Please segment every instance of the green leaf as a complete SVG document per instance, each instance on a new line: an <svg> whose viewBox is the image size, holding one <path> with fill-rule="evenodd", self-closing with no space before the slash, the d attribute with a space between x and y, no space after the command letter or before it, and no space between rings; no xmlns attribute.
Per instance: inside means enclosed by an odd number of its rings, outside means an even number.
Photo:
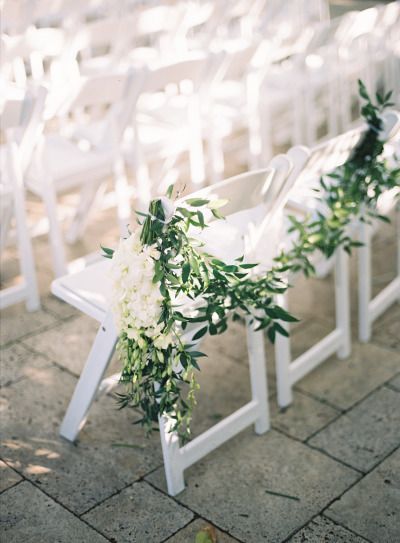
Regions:
<svg viewBox="0 0 400 543"><path fill-rule="evenodd" d="M207 332L208 330L208 326L201 328L193 337L192 339L195 340L197 340L204 336Z"/></svg>
<svg viewBox="0 0 400 543"><path fill-rule="evenodd" d="M255 267L259 265L256 262L255 264L249 263L243 263L245 264L240 264L240 268L246 269L250 269Z"/></svg>
<svg viewBox="0 0 400 543"><path fill-rule="evenodd" d="M276 332L274 327L272 326L268 328L267 333L269 340L273 343L275 342Z"/></svg>
<svg viewBox="0 0 400 543"><path fill-rule="evenodd" d="M200 207L204 206L210 202L209 200L198 198L193 198L185 200L185 204L186 203L193 207Z"/></svg>
<svg viewBox="0 0 400 543"><path fill-rule="evenodd" d="M190 275L191 269L191 267L189 263L187 262L183 265L182 270L182 279L183 283L186 283Z"/></svg>
<svg viewBox="0 0 400 543"><path fill-rule="evenodd" d="M106 258L112 258L114 254L114 250L109 248L104 247L100 245L100 246L104 253L105 254L101 256L104 256Z"/></svg>
<svg viewBox="0 0 400 543"><path fill-rule="evenodd" d="M213 543L213 542L210 535L204 531L201 531L197 533L195 539L195 543Z"/></svg>
<svg viewBox="0 0 400 543"><path fill-rule="evenodd" d="M274 322L273 326L276 332L277 332L286 337L289 337L289 334L287 330L281 326L278 322Z"/></svg>
<svg viewBox="0 0 400 543"><path fill-rule="evenodd" d="M218 200L214 200L210 201L207 207L212 210L218 209L224 206L228 203L228 200L224 199L216 199Z"/></svg>
<svg viewBox="0 0 400 543"><path fill-rule="evenodd" d="M206 225L205 226L204 216L202 212L198 211L197 210L197 215L200 226L204 229Z"/></svg>
<svg viewBox="0 0 400 543"><path fill-rule="evenodd" d="M189 351L190 356L194 358L207 357L208 355L204 353L197 351Z"/></svg>
<svg viewBox="0 0 400 543"><path fill-rule="evenodd" d="M225 219L225 217L217 210L216 209L212 209L211 211L214 217L218 219Z"/></svg>
<svg viewBox="0 0 400 543"><path fill-rule="evenodd" d="M233 273L238 271L238 267L234 265L227 265L223 267L223 271L227 273Z"/></svg>

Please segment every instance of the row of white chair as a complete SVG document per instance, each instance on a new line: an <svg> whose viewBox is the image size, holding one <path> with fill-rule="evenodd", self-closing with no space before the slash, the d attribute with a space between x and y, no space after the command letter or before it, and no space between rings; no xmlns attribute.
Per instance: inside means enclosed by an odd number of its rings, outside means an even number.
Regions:
<svg viewBox="0 0 400 543"><path fill-rule="evenodd" d="M303 147L294 148L285 155L275 157L266 169L244 174L216 184L200 191L196 195L228 199L226 218L222 226L223 234L229 229L229 236L221 234L221 223L210 223L208 239L215 240L212 249L216 255L230 256L231 260L243 253L248 261L260 261L260 273L271 265L271 244L276 252L281 242L285 241L285 233L274 226L283 219L284 207L295 184L300 184L304 191L319 176L342 164L348 158L365 130L361 128L347 133L311 150ZM67 440L74 441L82 428L91 405L99 391L108 391L117 381L116 377L102 381L104 374L115 349L117 335L108 301L111 287L107 272L110 261L104 261L77 273L57 279L52 283L52 290L55 295L98 321L100 327L63 421L60 432ZM177 434L171 431L171 422L167 415L160 418L160 430L168 492L173 496L184 489L184 470L248 426L254 424L256 433L262 434L268 430L270 425L266 377L263 333L246 322L252 398L250 402L181 448ZM278 336L275 344L278 402L281 407L292 403L292 386L335 352L339 358L348 357L351 349L348 256L340 247L336 252L335 282L336 325L334 330L295 360L290 360L290 338ZM398 138L400 131L400 117L396 112L385 115L386 138ZM393 300L400 300L400 278L397 278L391 290ZM371 260L370 245L366 244L362 261ZM361 286L365 287L368 276L359 278ZM372 310L367 318L372 322L377 313ZM359 303L361 310L366 311L365 299ZM279 296L280 302L286 305L285 297ZM195 332L188 330L188 341ZM218 249L218 239L225 244ZM233 242L225 246L228 239Z"/></svg>

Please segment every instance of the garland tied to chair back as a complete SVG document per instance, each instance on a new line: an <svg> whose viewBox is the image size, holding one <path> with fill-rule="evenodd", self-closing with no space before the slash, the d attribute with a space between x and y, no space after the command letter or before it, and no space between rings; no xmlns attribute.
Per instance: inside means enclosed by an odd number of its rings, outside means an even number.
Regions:
<svg viewBox="0 0 400 543"><path fill-rule="evenodd" d="M202 243L191 236L192 227L206 229L205 210L217 219L223 218L219 210L226 202L198 198L185 200L185 206L176 207L171 200L172 187L166 197L151 201L148 214L141 214L144 222L128 238L121 241L117 251L103 247L106 258L111 258L114 293L112 306L119 334L117 350L122 364L121 382L126 384L126 392L117 394L120 407L129 406L139 408L143 415L139 422L149 431L156 429L159 416L165 414L174 420L171 430L176 431L183 440L188 439L196 388L195 370L199 370L199 359L207 355L195 349L195 344L204 334L218 335L227 330L229 320L238 320L244 316L250 319L257 330L264 329L273 343L276 333L288 334L278 321L292 322L298 320L274 302L274 294L285 292L288 287L285 277L288 271L302 271L309 274L314 270L309 258L317 249L330 257L340 244L348 252L359 243L348 236L347 227L353 218L359 214L362 203L367 205L369 215L376 216L375 207L377 199L382 192L399 184L399 170L389 171L381 156L384 144L379 138L382 128L381 113L389 104L390 93L384 97L377 95L378 105L373 105L361 81L360 93L367 103L361 110L369 128L349 160L329 175L329 183L322 178L319 196L326 204L327 214L319 213L317 219L308 217L303 221L291 217L291 230L297 232L297 241L289 251L278 256L274 268L261 276L252 274L257 264L244 262L243 256L232 263L226 263L202 251Z"/></svg>
<svg viewBox="0 0 400 543"><path fill-rule="evenodd" d="M336 249L341 245L349 255L352 248L362 245L350 237L348 228L354 219L365 221L376 219L389 222L388 218L377 213L377 202L382 193L400 186L400 168L389 169L387 162L382 155L385 143L382 137L383 126L382 112L394 104L390 102L392 91L384 95L376 93L376 105L372 102L363 83L359 81L359 94L366 102L360 111L367 125L367 130L356 146L350 157L344 164L320 179L320 186L316 189L316 198L323 204L324 210L300 220L293 216L288 216L291 223L289 232L296 232L297 240L290 250L280 255L276 261L285 266L289 266L292 271L302 271L308 276L315 271L310 257L318 251L328 258L332 256Z"/></svg>

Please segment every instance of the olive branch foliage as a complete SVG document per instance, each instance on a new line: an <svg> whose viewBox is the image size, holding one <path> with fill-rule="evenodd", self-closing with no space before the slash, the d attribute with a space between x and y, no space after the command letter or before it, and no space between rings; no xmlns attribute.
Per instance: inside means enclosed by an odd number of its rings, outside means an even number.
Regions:
<svg viewBox="0 0 400 543"><path fill-rule="evenodd" d="M321 203L324 210L300 219L294 216L289 216L290 224L289 232L294 233L298 238L290 250L279 255L277 262L290 267L293 272L302 271L308 276L315 271L310 257L318 251L328 258L332 256L338 247L342 246L345 251L350 254L353 247L362 245L349 235L349 226L355 218L369 222L375 218L384 221L390 221L386 216L379 215L376 209L377 200L382 193L400 185L400 168L390 169L382 156L385 142L382 137L383 125L382 112L394 104L390 102L392 91L384 95L376 92L376 104L372 101L363 82L359 81L359 94L365 102L361 109L361 114L367 125L367 129L346 162L320 179L319 186L315 189L316 197Z"/></svg>
<svg viewBox="0 0 400 543"><path fill-rule="evenodd" d="M121 332L117 347L123 365L121 382L127 385L126 392L117 394L120 407L130 406L141 410L142 418L138 421L149 432L156 429L160 415L166 414L173 420L172 431L177 431L183 442L190 437L190 425L197 387L195 371L200 369L198 360L207 355L195 349L197 341L206 334L217 335L227 331L229 321L248 317L257 330L264 329L272 343L277 333L289 335L280 321L293 322L298 320L275 302L275 295L287 291L287 273L303 271L307 276L313 273L314 268L310 258L318 250L329 258L341 244L347 252L360 244L348 235L348 226L355 217L359 217L365 205L367 217L385 218L378 215L375 208L379 195L386 190L399 185L399 169L389 170L381 156L384 144L380 138L383 127L381 113L390 103L390 94L376 96L377 104L372 103L363 83L359 80L359 92L365 103L361 112L368 125L367 130L347 162L320 180L316 196L325 204L326 213L318 212L317 217L308 216L303 220L290 216L290 231L297 233L297 240L289 250L279 255L273 268L262 276L254 274L257 264L244 262L243 256L232 263L226 263L202 251L202 242L190 236L193 228L207 228L204 212L206 208L217 219L224 219L219 210L225 202L197 198L187 199L184 206L178 206L170 220L166 221L161 199L151 201L147 215L141 212L141 244L156 246L160 256L154 263L154 283L160 282L160 290L163 299L158 324L162 324L162 334L173 333L174 341L166 348L157 348L151 338L142 338L137 342ZM193 302L192 310L185 313L185 305L175 303L180 295ZM103 247L105 257L112 258L114 250ZM189 331L191 340L185 340L185 333ZM166 196L171 197L173 191L171 186Z"/></svg>

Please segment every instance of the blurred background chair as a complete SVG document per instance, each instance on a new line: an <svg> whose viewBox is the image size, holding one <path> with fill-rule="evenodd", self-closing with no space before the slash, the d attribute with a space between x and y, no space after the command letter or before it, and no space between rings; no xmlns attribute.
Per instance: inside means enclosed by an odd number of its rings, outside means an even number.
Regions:
<svg viewBox="0 0 400 543"><path fill-rule="evenodd" d="M0 167L1 171L0 194L1 229L0 236L0 249L2 253L7 244L13 237L17 245L19 262L22 280L19 284L2 289L0 293L0 309L24 300L28 311L33 311L39 308L40 304L34 260L25 205L25 195L24 178L31 162L35 143L40 134L43 127L42 116L46 94L45 89L39 88L35 95L26 94L24 98L7 100L3 105L0 118L1 131L5 142L0 146Z"/></svg>

